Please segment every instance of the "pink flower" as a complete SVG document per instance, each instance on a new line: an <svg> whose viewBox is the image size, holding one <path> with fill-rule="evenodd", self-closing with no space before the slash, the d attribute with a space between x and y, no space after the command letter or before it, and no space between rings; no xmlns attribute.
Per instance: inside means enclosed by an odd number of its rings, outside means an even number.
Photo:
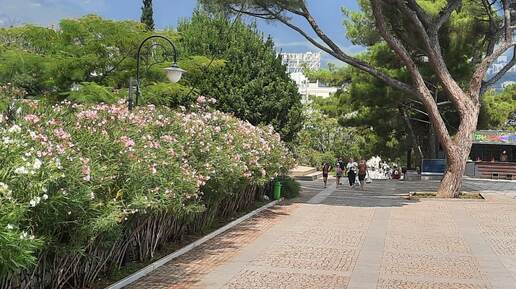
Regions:
<svg viewBox="0 0 516 289"><path fill-rule="evenodd" d="M197 101L198 104L204 104L206 101L206 97L202 96L199 96L196 101Z"/></svg>
<svg viewBox="0 0 516 289"><path fill-rule="evenodd" d="M24 116L24 120L28 121L29 122L34 124L38 122L39 122L40 118L38 116L31 114Z"/></svg>
<svg viewBox="0 0 516 289"><path fill-rule="evenodd" d="M122 136L120 139L125 148L129 149L133 147L135 144L135 143L132 139L127 136Z"/></svg>
<svg viewBox="0 0 516 289"><path fill-rule="evenodd" d="M77 118L82 119L88 119L92 120L97 118L97 111L93 110L86 110L88 111L83 111L77 114Z"/></svg>
<svg viewBox="0 0 516 289"><path fill-rule="evenodd" d="M90 160L86 158L80 158L81 161L83 165L82 166L82 171L81 169L83 176L83 180L88 181L92 180L91 179L91 172L90 168L89 163Z"/></svg>
<svg viewBox="0 0 516 289"><path fill-rule="evenodd" d="M175 140L176 139L172 136L168 135L165 135L161 137L162 140L168 142L174 142Z"/></svg>
<svg viewBox="0 0 516 289"><path fill-rule="evenodd" d="M61 128L57 128L53 130L54 134L57 138L61 140L65 140L70 138L70 135Z"/></svg>
<svg viewBox="0 0 516 289"><path fill-rule="evenodd" d="M150 148L160 148L160 146L159 142L155 141L149 141L147 145Z"/></svg>

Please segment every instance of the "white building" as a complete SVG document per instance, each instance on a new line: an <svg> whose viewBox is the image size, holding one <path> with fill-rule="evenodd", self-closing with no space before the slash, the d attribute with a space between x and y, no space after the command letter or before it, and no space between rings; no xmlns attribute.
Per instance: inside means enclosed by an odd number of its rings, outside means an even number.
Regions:
<svg viewBox="0 0 516 289"><path fill-rule="evenodd" d="M287 66L288 73L294 73L301 72L305 69L314 70L319 70L321 61L321 52L308 52L306 53L280 53L281 58L283 64Z"/></svg>
<svg viewBox="0 0 516 289"><path fill-rule="evenodd" d="M318 81L314 82L310 82L308 78L303 73L304 69L313 70L319 70L321 67L321 52L309 52L305 53L281 53L282 63L285 65L290 76L297 84L299 93L303 96L303 103L309 103L309 96L317 96L326 98L335 93L340 88L336 87L328 87Z"/></svg>
<svg viewBox="0 0 516 289"><path fill-rule="evenodd" d="M339 87L330 87L326 86L318 81L314 82L310 82L308 78L301 72L295 72L290 74L291 79L292 79L297 83L299 93L302 95L302 99L303 103L309 103L309 96L316 96L326 98L330 96L338 91Z"/></svg>

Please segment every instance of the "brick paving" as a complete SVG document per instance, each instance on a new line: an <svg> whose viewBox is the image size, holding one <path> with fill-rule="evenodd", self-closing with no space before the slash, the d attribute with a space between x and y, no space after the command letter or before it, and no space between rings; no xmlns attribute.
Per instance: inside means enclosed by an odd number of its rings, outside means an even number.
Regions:
<svg viewBox="0 0 516 289"><path fill-rule="evenodd" d="M294 289L311 288L390 289L516 289L516 186L516 182L488 183L468 179L463 187L467 191L489 191L487 200L447 200L431 199L416 201L402 198L409 191L434 191L438 183L433 181L419 182L377 181L367 187L367 191L351 190L344 186L337 188L333 185L324 190L321 182L302 182L303 198L274 208L242 224L168 264L128 287L132 289L174 288L260 289L265 288Z"/></svg>

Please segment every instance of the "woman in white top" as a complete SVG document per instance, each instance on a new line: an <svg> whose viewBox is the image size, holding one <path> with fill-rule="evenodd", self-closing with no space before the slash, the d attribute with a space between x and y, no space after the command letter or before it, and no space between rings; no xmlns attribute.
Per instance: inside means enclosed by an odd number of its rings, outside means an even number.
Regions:
<svg viewBox="0 0 516 289"><path fill-rule="evenodd" d="M348 174L348 178L350 187L354 187L353 186L355 183L356 176L357 170L357 166L358 166L356 162L354 162L353 158L350 158L350 159L346 167L347 172Z"/></svg>

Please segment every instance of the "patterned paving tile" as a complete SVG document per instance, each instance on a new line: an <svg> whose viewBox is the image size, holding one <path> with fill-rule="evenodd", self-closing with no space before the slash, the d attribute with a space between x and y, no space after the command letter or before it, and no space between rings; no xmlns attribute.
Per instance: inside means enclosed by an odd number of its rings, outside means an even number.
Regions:
<svg viewBox="0 0 516 289"><path fill-rule="evenodd" d="M386 252L382 261L381 274L384 275L409 276L421 276L437 278L477 279L482 276L476 260L471 256L459 256L433 255L413 254Z"/></svg>
<svg viewBox="0 0 516 289"><path fill-rule="evenodd" d="M377 289L489 289L488 285L482 284L455 283L433 282L418 282L403 280L385 279L381 279L378 284Z"/></svg>
<svg viewBox="0 0 516 289"><path fill-rule="evenodd" d="M286 289L314 289L318 288L333 289L337 289L346 288L349 281L348 277L336 275L308 274L279 272L259 272L248 270L244 270L236 276L227 284L222 288L227 289L261 289L265 288Z"/></svg>

